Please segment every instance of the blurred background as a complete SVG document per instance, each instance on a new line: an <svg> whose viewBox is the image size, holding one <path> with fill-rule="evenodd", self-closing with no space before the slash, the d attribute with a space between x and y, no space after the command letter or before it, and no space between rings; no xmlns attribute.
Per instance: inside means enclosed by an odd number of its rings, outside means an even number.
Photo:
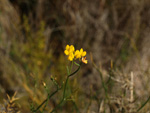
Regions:
<svg viewBox="0 0 150 113"><path fill-rule="evenodd" d="M65 46L73 44L78 49L82 48L87 51L88 64L83 66L77 75L70 79L70 87L74 90L78 90L71 94L75 98L75 102L80 112L84 113L102 113L99 110L105 94L102 88L101 79L97 70L93 67L91 58L90 57L90 53L93 57L93 60L103 74L104 81L108 81L111 72L115 78L121 82L121 84L112 80L108 86L110 96L114 98L119 98L123 99L122 95L125 90L127 93L124 97L128 96L128 89L128 88L121 87L126 84L126 80L130 80L130 73L134 72L134 108L137 109L150 95L150 46L150 0L73 0L0 0L0 104L0 111L3 111L5 103L3 100L7 100L7 94L11 97L16 91L17 93L16 97L19 98L16 103L16 110L25 113L30 112L30 108L32 103L37 106L46 98L47 94L42 84L43 80L47 85L51 93L56 89L50 79L50 76L54 76L60 84L64 81L66 74L66 67L69 63L66 56L64 54ZM104 105L108 113L122 113L114 110L118 108L122 105L125 110L125 113L129 110L125 103L127 103L124 99L123 103L118 107L114 101L109 105ZM62 108L57 111L59 113L76 113L72 103L69 100ZM61 97L62 93L59 93L50 100L47 108L47 112L56 106ZM140 113L150 113L150 103L149 101Z"/></svg>

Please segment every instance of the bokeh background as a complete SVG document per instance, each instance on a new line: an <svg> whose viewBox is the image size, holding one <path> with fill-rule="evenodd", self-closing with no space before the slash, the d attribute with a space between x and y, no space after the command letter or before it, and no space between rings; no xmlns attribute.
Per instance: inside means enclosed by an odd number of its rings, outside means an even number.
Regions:
<svg viewBox="0 0 150 113"><path fill-rule="evenodd" d="M130 79L131 71L134 75L134 96L133 109L138 109L143 102L150 96L150 35L150 0L0 0L0 104L1 102L0 112L4 109L3 106L5 104L4 99L7 100L7 94L12 97L15 92L17 92L16 98L20 98L16 102L18 111L25 113L30 112L30 107L33 102L36 107L46 98L47 94L42 84L43 80L47 85L51 93L55 88L49 77L54 76L60 84L64 81L66 74L66 66L69 65L69 62L64 54L65 46L68 44L73 44L78 49L82 48L87 51L88 64L82 66L82 67L78 74L71 78L70 83L71 90L76 90L72 95L78 108L81 113L102 113L103 111L99 110L105 97L105 94L102 87L101 79L98 72L92 64L90 53L93 57L93 60L103 74L104 81L107 81L110 77L110 72L113 73L113 77L121 82L117 82L112 80L108 86L109 94L114 100L114 97L117 101L111 100L111 104L103 105L107 113L117 113L119 108L125 109L125 113L129 113L128 102L125 98L131 97L127 94L130 93L127 83ZM57 112L66 113L76 112L72 103L69 101L61 107ZM62 93L59 93L50 100L47 108L47 112L56 106L61 97ZM150 113L150 102L148 102L141 111L141 113ZM121 98L121 104L115 103ZM124 96L122 96L124 91L128 93Z"/></svg>

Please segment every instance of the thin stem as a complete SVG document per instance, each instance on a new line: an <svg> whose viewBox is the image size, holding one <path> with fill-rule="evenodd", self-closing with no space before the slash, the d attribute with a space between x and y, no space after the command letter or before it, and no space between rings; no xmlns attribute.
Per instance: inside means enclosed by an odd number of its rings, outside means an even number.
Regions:
<svg viewBox="0 0 150 113"><path fill-rule="evenodd" d="M81 66L82 62L81 62L77 70L72 73L68 75L68 77L72 76L79 71L79 70Z"/></svg>
<svg viewBox="0 0 150 113"><path fill-rule="evenodd" d="M65 97L66 88L68 81L69 77L68 75L65 83L65 85L63 95L63 100Z"/></svg>
<svg viewBox="0 0 150 113"><path fill-rule="evenodd" d="M80 65L77 69L77 70L67 76L65 83L63 94L63 98L62 99L59 103L50 113L54 113L52 112L56 111L57 108L60 107L61 104L66 100L65 97L66 88L69 78L78 72L80 68L81 64L80 62Z"/></svg>
<svg viewBox="0 0 150 113"><path fill-rule="evenodd" d="M36 110L33 111L34 113L38 111L45 103L46 102L54 95L58 92L58 89L55 91L50 95L48 95L48 98L47 98L38 106Z"/></svg>
<svg viewBox="0 0 150 113"><path fill-rule="evenodd" d="M147 104L150 99L150 95L148 98L137 111L138 112Z"/></svg>
<svg viewBox="0 0 150 113"><path fill-rule="evenodd" d="M72 102L77 112L78 113L79 113L79 110L75 102L72 100Z"/></svg>
<svg viewBox="0 0 150 113"><path fill-rule="evenodd" d="M93 65L99 73L102 83L102 86L105 92L106 96L107 99L110 100L108 99L109 97L108 98L107 88L104 81L102 73L95 63L94 64L93 58L91 53L91 60Z"/></svg>
<svg viewBox="0 0 150 113"><path fill-rule="evenodd" d="M59 103L51 112L52 113L64 102L65 98L65 93L67 84L69 77L68 75L67 78L65 82L64 90L63 93L63 97L61 101Z"/></svg>
<svg viewBox="0 0 150 113"><path fill-rule="evenodd" d="M51 79L53 82L57 87L56 91L54 91L50 96L49 92L48 95L46 99L34 110L33 111L34 113L38 111L47 101L59 91L62 87L59 88L59 86L56 81L52 78Z"/></svg>
<svg viewBox="0 0 150 113"><path fill-rule="evenodd" d="M74 61L74 64L78 66L80 66L80 64L79 64Z"/></svg>
<svg viewBox="0 0 150 113"><path fill-rule="evenodd" d="M70 74L72 70L73 64L74 61L72 61L69 73Z"/></svg>

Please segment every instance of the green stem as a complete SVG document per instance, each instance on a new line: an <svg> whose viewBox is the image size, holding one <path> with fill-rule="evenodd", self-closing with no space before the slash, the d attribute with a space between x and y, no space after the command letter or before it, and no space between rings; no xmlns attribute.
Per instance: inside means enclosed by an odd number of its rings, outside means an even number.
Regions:
<svg viewBox="0 0 150 113"><path fill-rule="evenodd" d="M52 78L51 79L53 82L57 87L56 91L55 91L50 95L48 92L48 96L35 110L31 111L34 112L34 113L38 111L47 101L48 103L48 100L58 92L62 87L59 88L59 86L56 81Z"/></svg>
<svg viewBox="0 0 150 113"><path fill-rule="evenodd" d="M74 61L72 61L69 73L70 74L72 70L73 64Z"/></svg>
<svg viewBox="0 0 150 113"><path fill-rule="evenodd" d="M137 111L138 112L145 106L150 99L150 95L148 98Z"/></svg>
<svg viewBox="0 0 150 113"><path fill-rule="evenodd" d="M47 98L38 106L36 110L32 111L35 113L48 101L51 97L57 93L59 89L58 89L55 91L50 95L48 95L48 98Z"/></svg>
<svg viewBox="0 0 150 113"><path fill-rule="evenodd" d="M65 98L65 94L68 81L69 77L68 75L65 83L65 85L63 95L63 100Z"/></svg>
<svg viewBox="0 0 150 113"><path fill-rule="evenodd" d="M80 64L79 64L74 61L74 64L78 66L80 66Z"/></svg>
<svg viewBox="0 0 150 113"><path fill-rule="evenodd" d="M77 112L78 113L79 113L79 110L75 102L72 100L72 102Z"/></svg>
<svg viewBox="0 0 150 113"><path fill-rule="evenodd" d="M52 113L55 111L56 111L56 110L65 100L65 93L67 84L69 77L68 75L67 78L68 79L66 79L64 88L63 97L61 101L59 103L51 112Z"/></svg>
<svg viewBox="0 0 150 113"><path fill-rule="evenodd" d="M70 77L74 75L74 74L78 72L81 66L82 62L81 62L77 70L67 76Z"/></svg>
<svg viewBox="0 0 150 113"><path fill-rule="evenodd" d="M77 70L67 76L67 79L66 79L63 93L63 97L61 101L59 103L51 112L52 113L55 111L56 111L57 108L60 107L61 104L66 100L65 97L66 88L69 78L78 72L80 68L81 64L80 62L80 65Z"/></svg>
<svg viewBox="0 0 150 113"><path fill-rule="evenodd" d="M91 54L91 58L93 66L94 66L99 73L102 83L102 86L105 92L106 98L109 100L107 89L107 86L105 84L102 73L95 63L94 62Z"/></svg>
<svg viewBox="0 0 150 113"><path fill-rule="evenodd" d="M107 88L104 81L103 76L100 70L98 69L97 69L99 73L102 83L102 85L104 89L106 96L107 100L108 98Z"/></svg>

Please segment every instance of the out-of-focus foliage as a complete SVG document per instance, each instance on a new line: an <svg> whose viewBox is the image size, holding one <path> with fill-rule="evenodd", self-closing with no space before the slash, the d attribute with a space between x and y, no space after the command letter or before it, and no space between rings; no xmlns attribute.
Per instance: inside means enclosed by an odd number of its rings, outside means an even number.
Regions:
<svg viewBox="0 0 150 113"><path fill-rule="evenodd" d="M127 81L130 81L130 72L134 71L134 96L139 99L131 108L138 108L149 95L150 68L150 20L149 22L150 14L150 0L85 0L24 0L0 0L0 103L3 103L3 98L7 99L6 94L10 95L10 98L17 90L17 95L20 99L16 101L20 106L19 108L21 112L30 112L29 106L34 102L36 107L47 97L43 84L42 86L43 80L47 85L51 93L55 88L50 80L50 76L53 75L60 84L64 81L66 73L66 65L70 62L67 62L66 57L63 52L67 44L73 44L77 49L83 47L89 53L91 52L94 60L98 66L108 87L108 94L112 96L110 106L105 106L107 112L109 113L108 109L112 109L112 112L119 112L118 109L121 108L126 111L129 107L125 105L129 102L123 99L129 97L129 93ZM80 73L71 79L70 86L73 91L68 90L67 94L72 93L75 102L81 113L82 112L96 112L101 108L105 95L99 74L92 65L89 54L86 55L89 62L88 65L83 66ZM62 95L60 92L50 100L46 109L50 110L55 107ZM72 101L68 101L58 112L75 112ZM148 112L150 104L148 102L141 113ZM109 79L108 74L120 80L121 82L117 82ZM113 62L113 69L110 69L110 62ZM126 95L122 94L126 89L127 91ZM117 103L123 101L123 104Z"/></svg>

